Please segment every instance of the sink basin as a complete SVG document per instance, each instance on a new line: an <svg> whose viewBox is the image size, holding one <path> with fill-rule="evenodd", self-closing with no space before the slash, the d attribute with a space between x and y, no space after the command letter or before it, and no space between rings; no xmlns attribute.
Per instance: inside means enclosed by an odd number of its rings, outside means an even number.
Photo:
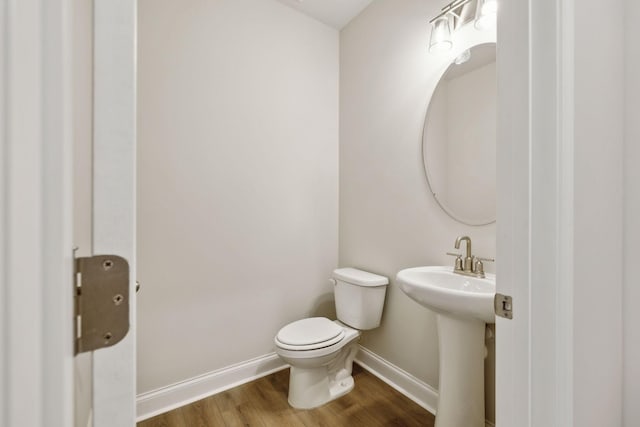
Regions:
<svg viewBox="0 0 640 427"><path fill-rule="evenodd" d="M409 268L402 270L398 273L396 279L404 293L412 299L427 308L437 313L448 314L459 317L479 319L486 323L495 323L494 305L495 285L495 275L486 274L486 278L477 278L453 273L453 267L437 266Z"/></svg>

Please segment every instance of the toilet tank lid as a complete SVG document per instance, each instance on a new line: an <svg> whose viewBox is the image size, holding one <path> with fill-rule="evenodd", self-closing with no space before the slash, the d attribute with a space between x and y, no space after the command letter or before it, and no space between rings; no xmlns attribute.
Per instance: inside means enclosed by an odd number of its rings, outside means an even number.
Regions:
<svg viewBox="0 0 640 427"><path fill-rule="evenodd" d="M387 285L389 281L387 277L382 276L361 270L354 268L342 268L334 270L333 275L334 278L351 284L362 286L371 286L371 287Z"/></svg>

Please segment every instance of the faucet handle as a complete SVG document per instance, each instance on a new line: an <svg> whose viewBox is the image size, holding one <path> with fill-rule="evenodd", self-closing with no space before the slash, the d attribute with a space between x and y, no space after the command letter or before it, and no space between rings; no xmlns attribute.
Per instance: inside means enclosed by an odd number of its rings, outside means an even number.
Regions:
<svg viewBox="0 0 640 427"><path fill-rule="evenodd" d="M489 258L475 257L473 269L474 271L479 277L483 278L485 277L483 261L488 262L495 262L495 259L491 258Z"/></svg>
<svg viewBox="0 0 640 427"><path fill-rule="evenodd" d="M454 271L462 271L463 269L462 258L462 254L456 253L447 252L446 254L450 256L455 256L456 258L454 267Z"/></svg>

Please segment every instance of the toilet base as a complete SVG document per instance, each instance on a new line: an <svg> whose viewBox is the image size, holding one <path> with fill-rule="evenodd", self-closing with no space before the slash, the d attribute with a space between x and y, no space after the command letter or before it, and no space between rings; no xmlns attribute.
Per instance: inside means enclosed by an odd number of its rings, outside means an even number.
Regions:
<svg viewBox="0 0 640 427"><path fill-rule="evenodd" d="M339 381L335 381L333 385L330 387L331 397L331 401L347 394L353 390L355 383L353 378L354 377L350 376Z"/></svg>
<svg viewBox="0 0 640 427"><path fill-rule="evenodd" d="M354 387L354 380L352 376L353 361L358 350L357 342L360 335L354 333L351 341L340 350L333 360L316 368L291 366L290 371L288 401L291 406L298 409L310 409L321 406L350 392Z"/></svg>
<svg viewBox="0 0 640 427"><path fill-rule="evenodd" d="M347 394L354 388L354 380L351 375L342 378L330 381L326 367L315 369L302 369L291 367L290 376L288 401L291 406L298 409L310 409L318 407Z"/></svg>

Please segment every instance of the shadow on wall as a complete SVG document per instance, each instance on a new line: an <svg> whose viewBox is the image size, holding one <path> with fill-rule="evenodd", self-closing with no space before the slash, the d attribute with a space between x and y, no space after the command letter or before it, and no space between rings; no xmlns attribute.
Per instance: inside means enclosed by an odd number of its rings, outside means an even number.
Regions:
<svg viewBox="0 0 640 427"><path fill-rule="evenodd" d="M325 317L329 319L336 319L337 317L335 309L335 298L333 293L327 293L319 296L316 300L311 311L311 317Z"/></svg>
<svg viewBox="0 0 640 427"><path fill-rule="evenodd" d="M495 420L495 332L496 334L495 324L487 324L488 331L485 340L485 344L487 352L484 365L485 369L485 418L488 420Z"/></svg>

